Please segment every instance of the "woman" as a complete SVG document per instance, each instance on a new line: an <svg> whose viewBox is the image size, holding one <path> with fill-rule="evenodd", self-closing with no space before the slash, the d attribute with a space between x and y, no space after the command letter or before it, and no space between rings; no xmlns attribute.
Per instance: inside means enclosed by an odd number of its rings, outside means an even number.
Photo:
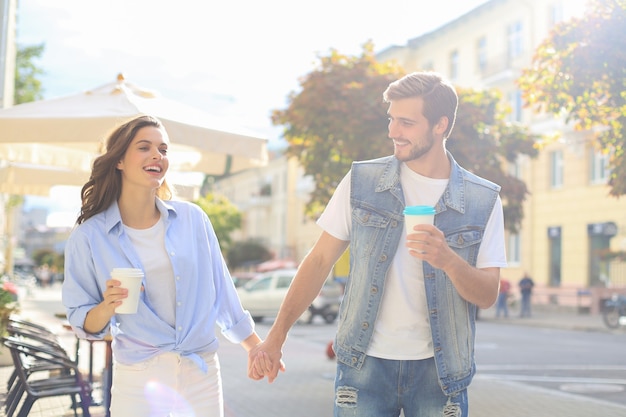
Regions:
<svg viewBox="0 0 626 417"><path fill-rule="evenodd" d="M223 416L223 402L215 330L216 323L230 341L241 344L248 351L261 341L254 329L254 321L242 307L220 251L219 244L209 219L199 207L188 202L170 201L172 194L164 178L169 166L167 154L169 143L168 135L158 119L143 115L126 122L112 132L106 141L106 152L95 159L90 179L81 190L82 205L77 224L67 242L65 256L65 280L63 286L63 300L70 323L80 338L101 339L109 330L113 338L114 369L110 412L114 417L171 416ZM127 290L120 287L120 282L109 277L113 268L141 268L144 275L137 314L115 314L115 310L127 295ZM258 373L253 379L261 379Z"/></svg>

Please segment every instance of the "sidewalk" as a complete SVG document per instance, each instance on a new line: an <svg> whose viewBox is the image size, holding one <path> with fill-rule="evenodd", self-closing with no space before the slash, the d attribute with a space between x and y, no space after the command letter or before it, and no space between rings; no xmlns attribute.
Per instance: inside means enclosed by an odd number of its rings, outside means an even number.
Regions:
<svg viewBox="0 0 626 417"><path fill-rule="evenodd" d="M334 365L332 361L320 359L322 346L302 337L293 336L285 347L285 356L289 355L289 369L273 384L248 380L245 373L245 354L240 346L226 342L222 343L219 351L224 383L225 417L323 417L332 415ZM478 373L470 387L470 416L475 417L553 417L557 416L580 417L598 416L607 417L626 417L626 407L599 401L584 397L530 386L526 384L484 378ZM74 353L75 340L71 332L63 329L63 320L54 315L63 312L59 287L46 289L34 289L31 295L23 298L21 302L22 310L21 316L47 326L58 333L69 352ZM514 315L507 319L510 324L582 330L593 332L608 332L600 316L584 315L543 310L538 308L533 311L534 317L521 319ZM60 417L73 416L69 399L61 397L36 401L30 414L33 417ZM103 367L104 347L97 343L94 346L94 371L97 376ZM0 370L0 401L6 393L5 383L13 366L2 366ZM493 311L485 310L480 313L480 321L496 321ZM105 417L105 411L102 406L93 406L91 410L92 417ZM86 355L79 355L80 368L88 370L88 359ZM81 349L88 345L84 341Z"/></svg>
<svg viewBox="0 0 626 417"><path fill-rule="evenodd" d="M601 315L595 315L587 313L579 313L571 309L565 309L552 306L533 306L531 317L520 318L518 311L514 309L510 309L508 318L495 318L495 307L480 311L479 316L479 321L504 323L508 324L555 328L560 329L599 332L624 331L608 329L604 323Z"/></svg>

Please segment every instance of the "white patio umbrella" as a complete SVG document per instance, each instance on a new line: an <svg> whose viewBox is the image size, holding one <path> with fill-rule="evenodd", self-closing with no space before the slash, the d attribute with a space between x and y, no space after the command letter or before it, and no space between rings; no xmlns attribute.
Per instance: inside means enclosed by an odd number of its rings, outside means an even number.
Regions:
<svg viewBox="0 0 626 417"><path fill-rule="evenodd" d="M52 165L71 168L90 166L93 159L100 152L103 138L118 124L138 114L150 114L160 119L168 132L172 143L169 154L172 170L201 172L214 175L222 175L265 164L267 160L266 139L227 123L201 110L162 97L155 92L138 87L125 81L121 73L115 82L87 91L64 97L21 104L0 110L0 159L10 161Z"/></svg>
<svg viewBox="0 0 626 417"><path fill-rule="evenodd" d="M89 171L76 170L57 167L0 161L0 193L4 193L14 195L26 195L49 196L51 188L58 185L81 186L89 179Z"/></svg>
<svg viewBox="0 0 626 417"><path fill-rule="evenodd" d="M0 161L0 193L10 195L24 195L49 196L52 188L59 185L72 186L82 186L89 178L90 170L70 169L53 166L19 163ZM4 242L4 252L0 264L0 269L10 275L14 274L13 255L14 247L13 236L14 210L3 207L5 217L1 235Z"/></svg>

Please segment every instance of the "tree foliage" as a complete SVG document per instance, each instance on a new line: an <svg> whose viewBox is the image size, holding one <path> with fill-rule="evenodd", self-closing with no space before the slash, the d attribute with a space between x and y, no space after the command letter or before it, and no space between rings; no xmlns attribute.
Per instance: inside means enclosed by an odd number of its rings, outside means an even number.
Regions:
<svg viewBox="0 0 626 417"><path fill-rule="evenodd" d="M564 114L567 121L572 121L576 129L589 130L595 134L597 147L611 155L610 161L611 175L609 183L611 187L610 194L617 197L626 193L626 156L623 151L626 144L626 39L626 0L591 0L584 16L557 25L550 35L537 49L531 66L524 70L519 82L526 103L538 111L547 111L557 115Z"/></svg>
<svg viewBox="0 0 626 417"><path fill-rule="evenodd" d="M39 100L43 98L42 89L42 83L37 77L44 74L43 70L37 66L36 61L43 54L44 48L44 44L30 46L18 47L16 57L15 91L14 92L14 104L19 104Z"/></svg>
<svg viewBox="0 0 626 417"><path fill-rule="evenodd" d="M342 177L347 173L353 160L361 160L388 154L393 146L386 136L387 114L381 95L389 83L401 75L401 69L393 64L381 64L376 62L371 42L363 46L363 53L357 57L343 55L333 49L328 57L320 57L320 66L300 80L301 91L290 95L288 109L274 111L272 117L273 124L285 126L284 136L288 143L286 155L297 157L306 175L311 175L314 179L316 187L307 206L307 214L313 217L319 214L328 201Z"/></svg>
<svg viewBox="0 0 626 417"><path fill-rule="evenodd" d="M238 242L233 243L228 251L226 258L230 268L235 269L239 267L247 266L260 263L272 259L273 256L270 250L260 242L251 239L250 241Z"/></svg>
<svg viewBox="0 0 626 417"><path fill-rule="evenodd" d="M230 235L231 232L241 227L242 215L235 205L230 202L225 196L213 193L209 193L193 202L208 215L217 237L219 241L222 253L227 253L232 241Z"/></svg>
<svg viewBox="0 0 626 417"><path fill-rule="evenodd" d="M40 267L44 265L47 265L54 268L56 270L63 270L64 266L64 256L62 253L58 253L53 250L49 249L39 249L34 252L32 256L33 261L36 267Z"/></svg>
<svg viewBox="0 0 626 417"><path fill-rule="evenodd" d="M509 109L502 107L500 94L496 91L478 91L470 89L457 89L459 100L456 123L446 146L459 164L473 173L498 184L502 187L500 195L503 203L505 226L509 231L518 232L523 218L523 204L528 194L527 186L523 181L506 170L507 164L503 164L503 160L513 164L521 154L534 158L538 153L535 144L540 137L529 132L528 127L505 121Z"/></svg>
<svg viewBox="0 0 626 417"><path fill-rule="evenodd" d="M291 94L288 108L273 113L273 124L285 126L284 135L288 143L287 154L298 158L306 174L314 177L316 187L307 206L307 214L314 218L324 208L342 177L347 173L353 161L375 158L393 153L393 145L387 136L387 105L383 103L382 94L388 84L404 75L404 71L392 63L377 63L371 43L367 43L359 57L344 56L333 50L328 57L322 57L320 66L302 79L300 92ZM523 215L522 204L528 193L525 183L503 171L503 160L514 162L520 153L533 157L538 153L533 144L537 138L521 126L504 122L506 111L498 105L500 97L497 93L468 90L459 90L459 106L457 122L447 145L459 163L471 171L501 185L506 227L510 230L518 231Z"/></svg>

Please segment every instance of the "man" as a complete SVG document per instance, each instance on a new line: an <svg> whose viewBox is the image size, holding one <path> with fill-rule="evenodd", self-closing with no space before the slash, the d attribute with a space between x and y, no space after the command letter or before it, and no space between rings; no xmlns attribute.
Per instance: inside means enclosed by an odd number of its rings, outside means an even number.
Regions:
<svg viewBox="0 0 626 417"><path fill-rule="evenodd" d="M534 286L534 282L526 272L523 277L518 284L520 289L521 295L521 304L520 317L531 317L531 300L532 290Z"/></svg>
<svg viewBox="0 0 626 417"><path fill-rule="evenodd" d="M290 328L315 297L338 258L350 245L350 275L340 313L338 329L334 345L338 363L335 384L335 417L397 417L403 409L405 416L468 416L467 388L475 372L474 339L476 308L489 308L497 297L500 267L506 266L503 237L503 216L498 186L463 170L446 150L445 143L454 125L458 101L454 88L435 73L420 72L410 74L389 85L383 96L388 106L389 121L388 130L394 146L394 155L374 160L354 163L348 175L343 179L318 222L324 231L301 265L266 340L249 353L260 363L272 362L274 370L266 375L271 383L281 367L282 348ZM432 205L436 210L434 225L418 225L407 235L404 230L403 208L410 205ZM249 374L258 377L261 372L252 365Z"/></svg>

